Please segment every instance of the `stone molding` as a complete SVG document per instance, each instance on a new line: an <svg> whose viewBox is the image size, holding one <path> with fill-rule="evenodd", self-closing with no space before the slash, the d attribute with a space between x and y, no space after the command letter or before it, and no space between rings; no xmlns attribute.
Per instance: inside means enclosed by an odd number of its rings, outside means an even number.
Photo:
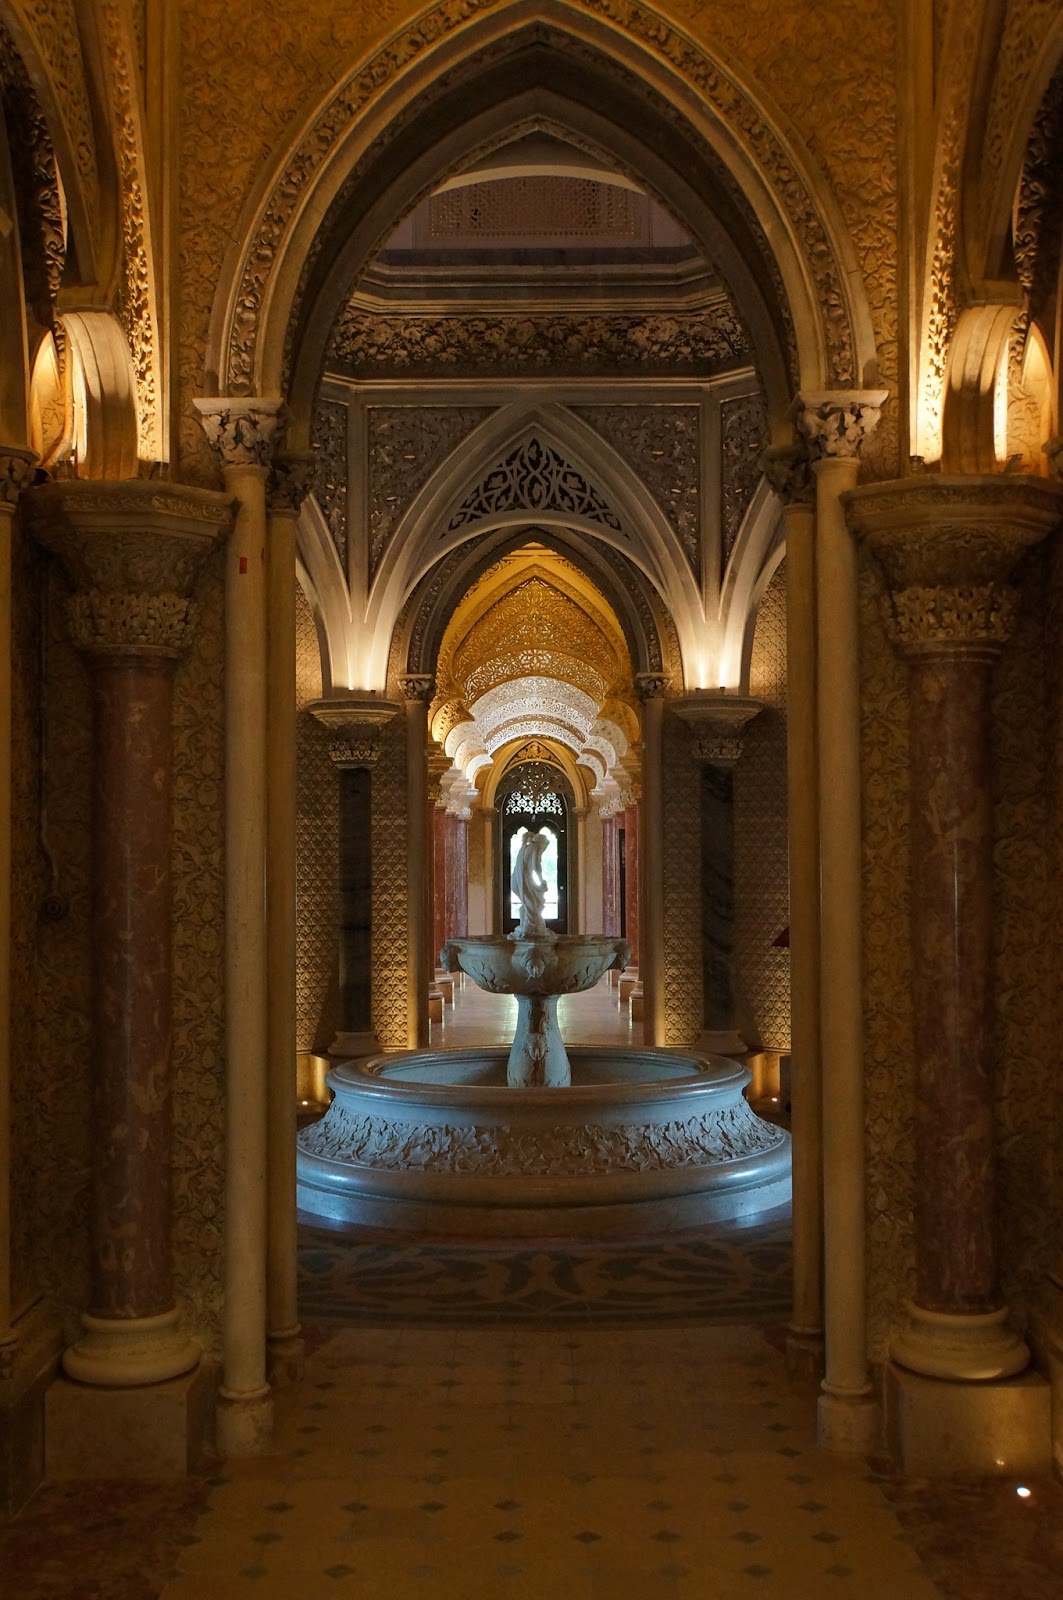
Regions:
<svg viewBox="0 0 1063 1600"><path fill-rule="evenodd" d="M435 686L434 674L426 673L408 673L400 675L399 681L404 698L407 702L419 702L427 704L433 697Z"/></svg>
<svg viewBox="0 0 1063 1600"><path fill-rule="evenodd" d="M189 597L201 561L229 533L234 507L226 495L178 485L160 485L149 480L95 483L66 480L42 485L22 495L19 512L38 543L59 556L76 591L67 604L68 623L75 646L91 654L147 654L177 656L187 647L194 629L197 608Z"/></svg>
<svg viewBox="0 0 1063 1600"><path fill-rule="evenodd" d="M760 467L769 486L785 507L795 505L813 507L815 500L815 480L811 470L811 457L807 441L803 438L793 445L769 447L760 456Z"/></svg>
<svg viewBox="0 0 1063 1600"><path fill-rule="evenodd" d="M831 391L800 393L794 402L793 413L797 431L807 442L810 457L814 460L829 458L850 458L859 456L864 443L877 426L888 395L886 390Z"/></svg>
<svg viewBox="0 0 1063 1600"><path fill-rule="evenodd" d="M252 466L268 469L288 421L288 410L282 400L257 397L195 398L193 402L209 445L223 467Z"/></svg>
<svg viewBox="0 0 1063 1600"><path fill-rule="evenodd" d="M634 675L634 683L635 691L640 700L645 701L666 696L671 677L666 673L656 672L641 672Z"/></svg>
<svg viewBox="0 0 1063 1600"><path fill-rule="evenodd" d="M274 456L271 475L267 485L267 503L270 513L297 515L305 499L315 486L317 463L315 452L288 453L280 452Z"/></svg>
<svg viewBox="0 0 1063 1600"><path fill-rule="evenodd" d="M32 485L37 455L32 450L11 446L0 446L0 504L14 504L21 493Z"/></svg>
<svg viewBox="0 0 1063 1600"><path fill-rule="evenodd" d="M842 497L851 531L872 550L884 571L889 591L887 625L893 641L904 654L952 647L999 651L1013 631L1020 599L1009 579L1021 555L1048 535L1063 518L1063 488L1044 479L1015 474L986 476L950 477L920 476L851 490Z"/></svg>
<svg viewBox="0 0 1063 1600"><path fill-rule="evenodd" d="M735 695L699 694L672 701L670 709L688 725L692 734L692 755L697 762L729 767L735 766L742 754L744 729L765 707L763 702L749 697Z"/></svg>
<svg viewBox="0 0 1063 1600"><path fill-rule="evenodd" d="M329 757L338 768L373 767L379 756L379 736L382 730L401 710L400 704L373 697L337 696L331 699L311 702L304 708L330 732L338 736L329 745Z"/></svg>

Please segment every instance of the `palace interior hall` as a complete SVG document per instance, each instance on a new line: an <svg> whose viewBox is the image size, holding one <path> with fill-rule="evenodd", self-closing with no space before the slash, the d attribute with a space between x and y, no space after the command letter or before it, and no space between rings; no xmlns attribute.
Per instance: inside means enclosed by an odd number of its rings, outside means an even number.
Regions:
<svg viewBox="0 0 1063 1600"><path fill-rule="evenodd" d="M0 1570L22 1600L538 1599L555 1589L579 1600L1034 1600L1063 1591L1063 944L1063 12L1057 0L866 0L857 17L789 0L276 0L237 17L203 0L0 0Z"/></svg>

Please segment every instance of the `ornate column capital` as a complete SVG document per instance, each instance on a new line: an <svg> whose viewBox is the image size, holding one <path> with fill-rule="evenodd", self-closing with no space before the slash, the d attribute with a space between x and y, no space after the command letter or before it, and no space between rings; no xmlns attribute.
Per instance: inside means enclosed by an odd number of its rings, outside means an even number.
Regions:
<svg viewBox="0 0 1063 1600"><path fill-rule="evenodd" d="M317 470L317 456L312 452L302 452L296 453L278 452L273 459L271 475L267 485L267 505L270 513L298 515L304 501L313 488Z"/></svg>
<svg viewBox="0 0 1063 1600"><path fill-rule="evenodd" d="M811 456L807 439L803 438L793 445L769 447L762 453L759 464L768 484L786 507L795 505L813 508L815 497L815 481L811 471Z"/></svg>
<svg viewBox="0 0 1063 1600"><path fill-rule="evenodd" d="M448 797L443 795L442 788L444 775L453 767L451 760L434 740L429 747L427 759L427 791L430 802L434 805L441 805L444 810L449 809L446 803Z"/></svg>
<svg viewBox="0 0 1063 1600"><path fill-rule="evenodd" d="M887 390L804 392L797 396L793 408L794 421L799 434L806 440L810 456L815 461L830 458L850 458L859 456L864 442L877 425L888 394Z"/></svg>
<svg viewBox="0 0 1063 1600"><path fill-rule="evenodd" d="M661 672L642 672L634 674L634 685L637 696L644 701L662 698L666 695L670 679L668 674Z"/></svg>
<svg viewBox="0 0 1063 1600"><path fill-rule="evenodd" d="M289 417L288 409L280 399L229 396L225 397L196 398L193 402L208 442L223 467L251 466L268 469Z"/></svg>
<svg viewBox="0 0 1063 1600"><path fill-rule="evenodd" d="M433 674L415 673L400 674L399 680L404 698L407 702L417 702L428 703L432 698L434 692L435 682Z"/></svg>
<svg viewBox="0 0 1063 1600"><path fill-rule="evenodd" d="M700 693L672 701L670 709L690 727L692 735L692 754L697 762L732 768L742 756L744 728L765 708L764 703L748 696Z"/></svg>
<svg viewBox="0 0 1063 1600"><path fill-rule="evenodd" d="M331 733L335 736L329 746L329 756L338 768L372 767L376 762L379 752L378 744L380 732L402 709L397 703L371 696L336 695L330 698L308 703L305 709Z"/></svg>
<svg viewBox="0 0 1063 1600"><path fill-rule="evenodd" d="M889 628L896 647L907 655L952 648L997 653L1013 631L1020 597L1009 581L1018 558L1059 524L1063 511L1063 489L1045 480L1017 473L961 477L919 476L855 489L842 497L852 532L874 552L885 574L890 593Z"/></svg>
<svg viewBox="0 0 1063 1600"><path fill-rule="evenodd" d="M12 505L18 500L20 493L31 486L38 457L35 452L27 448L0 445L0 504Z"/></svg>
<svg viewBox="0 0 1063 1600"><path fill-rule="evenodd" d="M1050 475L1057 479L1063 479L1063 436L1055 436L1044 443L1042 450L1047 458Z"/></svg>
<svg viewBox="0 0 1063 1600"><path fill-rule="evenodd" d="M194 629L197 608L189 597L200 562L230 531L234 510L229 496L202 489L138 479L124 482L67 480L44 484L22 494L20 516L39 543L59 556L76 590L66 609L74 645L92 655L138 654L176 657L187 647Z"/></svg>

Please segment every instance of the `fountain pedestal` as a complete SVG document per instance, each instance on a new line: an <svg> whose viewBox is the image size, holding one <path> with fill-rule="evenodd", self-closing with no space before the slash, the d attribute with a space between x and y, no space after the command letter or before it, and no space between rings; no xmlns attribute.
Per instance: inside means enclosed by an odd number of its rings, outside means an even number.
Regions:
<svg viewBox="0 0 1063 1600"><path fill-rule="evenodd" d="M468 937L448 940L441 950L441 964L447 972L463 970L483 991L515 995L519 1013L507 1070L507 1083L514 1088L571 1086L571 1064L557 1022L557 1002L560 995L579 993L594 986L612 967L622 971L630 958L630 948L624 939L599 935L547 935L525 938L500 936Z"/></svg>

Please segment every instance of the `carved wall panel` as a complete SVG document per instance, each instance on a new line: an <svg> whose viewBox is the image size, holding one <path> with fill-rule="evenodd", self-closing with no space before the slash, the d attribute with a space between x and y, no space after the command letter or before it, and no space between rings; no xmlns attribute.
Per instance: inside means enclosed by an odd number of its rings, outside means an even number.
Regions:
<svg viewBox="0 0 1063 1600"><path fill-rule="evenodd" d="M367 411L369 528L370 544L369 568L371 581L396 527L416 493L457 446L480 423L493 414L490 407L371 406Z"/></svg>
<svg viewBox="0 0 1063 1600"><path fill-rule="evenodd" d="M1049 769L1052 738L1045 671L1047 551L1038 548L1026 559L1022 606L1015 632L995 671L992 706L994 793L994 986L997 999L995 1037L998 1161L998 1202L1000 1211L1002 1287L1020 1317L1029 1310L1040 1279L1051 1264L1056 1235L1053 1149L1045 1134L1045 1108L1058 1100L1058 1038L1054 1026L1054 939L1044 933L1053 928L1059 909L1052 896Z"/></svg>
<svg viewBox="0 0 1063 1600"><path fill-rule="evenodd" d="M336 769L329 755L329 744L336 736L302 708L322 695L319 643L310 607L300 587L296 596L297 814L296 863L296 1049L302 1051L326 1049L334 1037L339 909L339 792Z"/></svg>
<svg viewBox="0 0 1063 1600"><path fill-rule="evenodd" d="M639 477L666 515L696 575L700 578L701 565L699 499L700 469L700 409L696 406L662 405L615 405L572 408L619 453Z"/></svg>
<svg viewBox="0 0 1063 1600"><path fill-rule="evenodd" d="M219 1350L222 1312L225 1130L224 861L224 550L210 557L197 584L198 621L189 651L177 668L174 705L174 969L174 1256L176 1293L197 1336L212 1354Z"/></svg>
<svg viewBox="0 0 1063 1600"><path fill-rule="evenodd" d="M674 1047L695 1042L702 1027L703 997L702 962L702 921L700 847L700 813L701 769L692 756L690 734L678 718L666 712L663 743L664 789L664 841L665 1043Z"/></svg>
<svg viewBox="0 0 1063 1600"><path fill-rule="evenodd" d="M473 487L452 516L444 532L449 533L513 511L526 511L533 516L550 512L583 518L627 535L620 518L599 489L574 465L552 448L533 436L510 451Z"/></svg>
<svg viewBox="0 0 1063 1600"><path fill-rule="evenodd" d="M318 470L314 485L314 492L331 532L345 575L347 571L348 527L347 512L349 467L348 452L348 407L342 403L319 398L313 418L311 441L318 458Z"/></svg>
<svg viewBox="0 0 1063 1600"><path fill-rule="evenodd" d="M768 444L767 423L763 401L759 393L723 400L720 409L721 447L720 477L721 487L722 568L726 566L745 515L760 480L760 456Z"/></svg>
<svg viewBox="0 0 1063 1600"><path fill-rule="evenodd" d="M775 948L772 941L788 923L786 621L784 564L778 568L759 605L751 660L750 693L768 706L745 729L742 738L743 752L734 775L735 903L735 983L740 1017L747 1007L760 1043L765 1050L785 1052L790 1049L790 987L789 950Z"/></svg>
<svg viewBox="0 0 1063 1600"><path fill-rule="evenodd" d="M667 314L498 313L473 317L375 314L347 307L338 319L326 361L328 370L359 377L461 376L509 377L541 374L607 376L654 372L676 375L705 376L749 364L753 355L746 335L731 306L725 303L678 318Z"/></svg>
<svg viewBox="0 0 1063 1600"><path fill-rule="evenodd" d="M863 847L864 1047L866 1154L866 1190L869 1346L872 1359L884 1360L904 1301L914 1290L914 1092L908 865L908 715L907 672L886 635L883 620L883 583L868 554L860 552L861 704Z"/></svg>
<svg viewBox="0 0 1063 1600"><path fill-rule="evenodd" d="M372 838L373 884L372 937L373 959L373 1027L382 1048L404 1048L407 1044L407 843L405 730L403 716L397 716L380 734L379 754L372 776L373 834ZM389 698L401 698L397 681L389 682Z"/></svg>

